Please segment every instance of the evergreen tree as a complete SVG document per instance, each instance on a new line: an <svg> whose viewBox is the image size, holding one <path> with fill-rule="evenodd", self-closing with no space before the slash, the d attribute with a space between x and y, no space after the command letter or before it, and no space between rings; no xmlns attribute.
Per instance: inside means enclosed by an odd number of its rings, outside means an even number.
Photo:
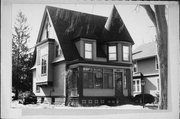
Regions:
<svg viewBox="0 0 180 119"><path fill-rule="evenodd" d="M18 99L18 95L20 91L22 92L31 90L32 86L32 74L30 70L31 66L32 54L30 53L28 53L27 41L30 37L30 28L28 24L27 26L27 17L20 11L17 15L16 20L13 27L12 50L12 84L13 90L15 93L15 99Z"/></svg>

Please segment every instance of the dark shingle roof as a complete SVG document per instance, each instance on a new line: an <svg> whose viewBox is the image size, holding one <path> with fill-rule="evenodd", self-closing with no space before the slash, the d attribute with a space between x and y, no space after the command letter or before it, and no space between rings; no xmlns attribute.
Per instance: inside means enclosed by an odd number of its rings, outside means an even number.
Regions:
<svg viewBox="0 0 180 119"><path fill-rule="evenodd" d="M140 46L133 51L133 60L144 59L150 57L156 56L157 54L157 49L156 42L149 42L151 43L147 43Z"/></svg>
<svg viewBox="0 0 180 119"><path fill-rule="evenodd" d="M110 16L109 18L101 16L85 13L69 10L50 6L46 6L44 15L43 20L45 17L45 15L47 15L46 11L48 12L51 19L60 44L66 61L70 61L78 59L82 59L79 54L77 49L75 45L75 39L84 37L96 40L97 44L97 56L100 57L106 57L104 52L102 48L102 44L106 42L113 41L125 41L134 44L134 43L123 22L117 10L114 6ZM105 23L107 27L109 28L105 28ZM34 65L35 61L35 59L33 63ZM36 55L36 53L33 54Z"/></svg>
<svg viewBox="0 0 180 119"><path fill-rule="evenodd" d="M104 25L107 18L95 15L84 13L69 10L53 7L47 6L46 8L48 11L50 16L57 35L59 41L63 52L64 52L64 56L66 60L72 60L77 59L80 57L78 51L75 46L74 39L78 37L85 37L95 39L99 39Z"/></svg>

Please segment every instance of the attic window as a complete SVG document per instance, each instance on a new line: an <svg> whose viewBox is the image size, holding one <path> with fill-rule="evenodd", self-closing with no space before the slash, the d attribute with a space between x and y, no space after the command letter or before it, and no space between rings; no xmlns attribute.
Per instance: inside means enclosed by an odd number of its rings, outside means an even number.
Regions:
<svg viewBox="0 0 180 119"><path fill-rule="evenodd" d="M110 45L112 46L108 46L108 58L110 61L114 61L117 60L117 46L115 45Z"/></svg>
<svg viewBox="0 0 180 119"><path fill-rule="evenodd" d="M59 46L60 45L56 45L56 57L60 56L61 54L61 50Z"/></svg>
<svg viewBox="0 0 180 119"><path fill-rule="evenodd" d="M47 21L46 28L46 38L50 38L51 33L50 35L51 28L51 25L49 21Z"/></svg>
<svg viewBox="0 0 180 119"><path fill-rule="evenodd" d="M92 43L87 42L89 43L85 42L85 58L88 59L92 59Z"/></svg>

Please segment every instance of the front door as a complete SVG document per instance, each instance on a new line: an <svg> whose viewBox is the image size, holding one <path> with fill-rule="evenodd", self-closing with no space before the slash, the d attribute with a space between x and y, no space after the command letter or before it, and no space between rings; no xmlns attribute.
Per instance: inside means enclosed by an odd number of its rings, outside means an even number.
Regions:
<svg viewBox="0 0 180 119"><path fill-rule="evenodd" d="M118 97L123 95L123 83L122 72L115 72L115 96L117 96Z"/></svg>

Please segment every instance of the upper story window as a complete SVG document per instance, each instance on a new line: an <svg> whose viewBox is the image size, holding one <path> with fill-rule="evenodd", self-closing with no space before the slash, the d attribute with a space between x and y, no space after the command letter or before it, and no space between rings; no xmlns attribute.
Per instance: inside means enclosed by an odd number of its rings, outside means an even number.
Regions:
<svg viewBox="0 0 180 119"><path fill-rule="evenodd" d="M113 61L117 60L117 46L115 45L110 45L112 46L108 46L108 59L109 61Z"/></svg>
<svg viewBox="0 0 180 119"><path fill-rule="evenodd" d="M47 73L47 55L43 55L41 59L41 73L42 75L46 75Z"/></svg>
<svg viewBox="0 0 180 119"><path fill-rule="evenodd" d="M55 56L56 54L56 58L57 57L61 55L61 50L59 46L60 45L56 45L56 50L55 48L56 52Z"/></svg>
<svg viewBox="0 0 180 119"><path fill-rule="evenodd" d="M47 71L47 66L48 52L48 47L46 46L40 48L41 52L40 50L40 54L41 58L40 56L41 60L41 73L42 75L46 75Z"/></svg>
<svg viewBox="0 0 180 119"><path fill-rule="evenodd" d="M45 29L46 27L46 38L50 38L51 25L48 18L47 17L46 25Z"/></svg>
<svg viewBox="0 0 180 119"><path fill-rule="evenodd" d="M155 69L158 70L159 68L158 60L156 56L155 58Z"/></svg>
<svg viewBox="0 0 180 119"><path fill-rule="evenodd" d="M88 59L92 59L92 43L86 42L85 43L85 58Z"/></svg>
<svg viewBox="0 0 180 119"><path fill-rule="evenodd" d="M137 61L135 61L133 65L133 71L136 72L137 72Z"/></svg>
<svg viewBox="0 0 180 119"><path fill-rule="evenodd" d="M123 45L123 61L130 61L130 47L126 45Z"/></svg>

